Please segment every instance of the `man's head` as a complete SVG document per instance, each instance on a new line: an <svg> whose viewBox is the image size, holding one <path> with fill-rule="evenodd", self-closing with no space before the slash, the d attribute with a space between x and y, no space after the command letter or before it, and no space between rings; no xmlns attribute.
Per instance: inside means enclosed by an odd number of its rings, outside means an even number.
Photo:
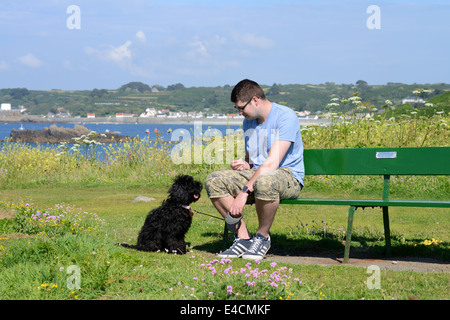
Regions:
<svg viewBox="0 0 450 320"><path fill-rule="evenodd" d="M251 99L256 96L260 99L265 100L266 98L264 93L261 87L255 82L251 80L245 79L236 84L231 93L231 101L236 104L239 101L245 103Z"/></svg>

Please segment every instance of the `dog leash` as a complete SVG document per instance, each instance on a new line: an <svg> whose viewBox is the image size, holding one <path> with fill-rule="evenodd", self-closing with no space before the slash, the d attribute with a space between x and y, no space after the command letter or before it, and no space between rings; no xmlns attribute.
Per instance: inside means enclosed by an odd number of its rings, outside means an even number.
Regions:
<svg viewBox="0 0 450 320"><path fill-rule="evenodd" d="M205 213L199 211L192 208L191 209L191 210L197 213L201 214L214 218L221 220L224 220L224 218L219 217L215 216Z"/></svg>
<svg viewBox="0 0 450 320"><path fill-rule="evenodd" d="M219 217L205 213L199 211L192 208L193 207L182 205L182 207L191 211L204 215L217 219L224 220L224 218Z"/></svg>

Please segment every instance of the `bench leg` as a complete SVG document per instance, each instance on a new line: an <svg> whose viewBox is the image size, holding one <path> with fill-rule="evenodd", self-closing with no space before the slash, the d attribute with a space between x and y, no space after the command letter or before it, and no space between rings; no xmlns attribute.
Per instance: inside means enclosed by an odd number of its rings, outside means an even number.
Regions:
<svg viewBox="0 0 450 320"><path fill-rule="evenodd" d="M228 230L226 226L226 224L224 224L223 242L222 245L222 251L225 251L227 249L228 235Z"/></svg>
<svg viewBox="0 0 450 320"><path fill-rule="evenodd" d="M388 207L382 207L383 213L383 217L384 229L385 237L386 253L387 257L390 257L391 255L391 246L390 233L389 218Z"/></svg>
<svg viewBox="0 0 450 320"><path fill-rule="evenodd" d="M349 261L350 246L352 230L352 226L353 222L355 207L353 206L351 206L349 210L348 219L348 223L346 235L346 241L345 245L344 258L343 262L346 263Z"/></svg>

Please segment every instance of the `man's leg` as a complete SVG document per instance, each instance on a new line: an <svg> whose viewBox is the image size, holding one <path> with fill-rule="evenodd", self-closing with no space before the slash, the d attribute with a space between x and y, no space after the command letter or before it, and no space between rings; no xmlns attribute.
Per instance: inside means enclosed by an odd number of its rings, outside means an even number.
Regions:
<svg viewBox="0 0 450 320"><path fill-rule="evenodd" d="M290 169L281 168L273 172L259 176L254 185L255 199L255 205L258 216L259 225L257 234L253 238L252 244L248 251L241 256L245 259L258 260L262 260L270 248L271 244L270 233L270 229L272 224L281 199L285 199L297 197L301 190L300 185L292 175Z"/></svg>
<svg viewBox="0 0 450 320"><path fill-rule="evenodd" d="M208 176L205 182L205 188L213 204L221 215L225 217L231 206L235 196L240 192L243 186L250 178L254 174L249 170L243 171L226 170L228 171L214 172ZM243 220L241 220L241 224L235 235L235 239L231 247L223 252L219 253L218 257L223 258L234 258L241 257L248 249L251 245L251 237Z"/></svg>
<svg viewBox="0 0 450 320"><path fill-rule="evenodd" d="M269 237L270 229L272 224L274 220L275 215L279 205L279 200L270 201L255 199L255 206L258 217L259 225L257 233L262 235L267 238Z"/></svg>
<svg viewBox="0 0 450 320"><path fill-rule="evenodd" d="M227 214L228 210L231 206L234 199L234 197L230 195L225 197L219 198L211 198L211 200L213 204L221 215L225 218ZM242 218L240 228L236 231L236 236L241 239L248 239L251 237L250 236L246 227L245 224L244 220Z"/></svg>

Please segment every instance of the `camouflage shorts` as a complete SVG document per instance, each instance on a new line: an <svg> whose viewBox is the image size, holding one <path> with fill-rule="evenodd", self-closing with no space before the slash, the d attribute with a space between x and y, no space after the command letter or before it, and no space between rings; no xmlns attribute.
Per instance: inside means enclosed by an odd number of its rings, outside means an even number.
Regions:
<svg viewBox="0 0 450 320"><path fill-rule="evenodd" d="M302 186L292 174L290 168L280 168L275 171L263 174L258 177L254 184L254 198L262 200L270 201L286 199L294 199L299 196ZM210 174L205 181L205 188L209 198L219 198L231 195L235 197L240 193L243 187L251 178L257 169L251 169L240 171L230 170L218 171Z"/></svg>

